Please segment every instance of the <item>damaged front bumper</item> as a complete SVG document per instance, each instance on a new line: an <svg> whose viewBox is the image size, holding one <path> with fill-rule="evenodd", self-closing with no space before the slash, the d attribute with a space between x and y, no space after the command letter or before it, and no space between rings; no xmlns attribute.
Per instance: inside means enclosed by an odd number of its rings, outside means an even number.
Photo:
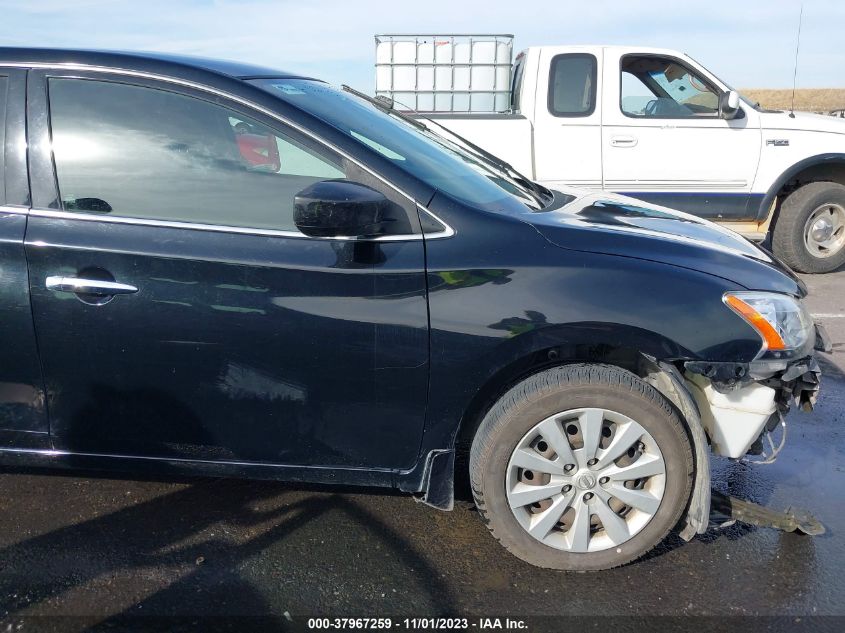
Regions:
<svg viewBox="0 0 845 633"><path fill-rule="evenodd" d="M766 462L773 462L785 440L785 423L783 417L794 404L804 411L812 411L818 396L821 372L817 360L811 355L801 358L786 360L767 360L744 363L690 361L683 364L686 385L694 397L700 411L702 424L707 432L714 453L736 459L749 455L763 455ZM832 347L824 327L816 324L815 350L830 352ZM777 447L771 437L779 427L784 434ZM768 443L769 453L764 449L764 437Z"/></svg>
<svg viewBox="0 0 845 633"><path fill-rule="evenodd" d="M717 527L726 527L737 521L755 526L772 528L790 532L797 532L808 535L816 536L826 533L824 525L807 511L795 508L791 506L784 511L773 510L752 502L725 495L715 491L711 491L711 522Z"/></svg>
<svg viewBox="0 0 845 633"><path fill-rule="evenodd" d="M818 396L821 372L811 350L829 352L833 349L823 326L816 325L814 346L798 359L744 363L687 361L678 364L652 359L654 369L647 372L653 384L674 402L686 419L694 447L696 475L681 537L687 540L708 529L711 506L709 452L739 459L747 459L747 454L764 455L764 462L773 462L785 440L785 422L783 417L794 403L806 411L812 410ZM770 439L778 427L784 433L778 448ZM764 437L773 450L767 455L763 448Z"/></svg>
<svg viewBox="0 0 845 633"><path fill-rule="evenodd" d="M699 408L702 422L710 440L712 451L716 454L736 459L742 458L748 453L760 455L763 451L763 438L767 437L774 454L768 455L766 461L772 461L779 450L775 450L770 436L779 428L785 428L783 417L794 403L805 411L812 411L818 396L821 371L815 358L811 356L783 363L784 367L759 366L729 363L685 363L685 381ZM732 378L723 378L728 371L732 373Z"/></svg>

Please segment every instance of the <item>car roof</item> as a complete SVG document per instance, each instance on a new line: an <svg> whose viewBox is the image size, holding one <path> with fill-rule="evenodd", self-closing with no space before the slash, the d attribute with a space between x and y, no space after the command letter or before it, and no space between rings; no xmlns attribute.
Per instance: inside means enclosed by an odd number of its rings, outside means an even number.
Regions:
<svg viewBox="0 0 845 633"><path fill-rule="evenodd" d="M236 61L159 52L121 51L79 49L24 48L0 47L0 65L12 63L22 65L30 64L87 65L128 70L148 70L151 63L159 67L159 71L165 74L168 68L176 74L181 75L190 70L200 70L239 79L268 77L277 78L310 78L299 74Z"/></svg>

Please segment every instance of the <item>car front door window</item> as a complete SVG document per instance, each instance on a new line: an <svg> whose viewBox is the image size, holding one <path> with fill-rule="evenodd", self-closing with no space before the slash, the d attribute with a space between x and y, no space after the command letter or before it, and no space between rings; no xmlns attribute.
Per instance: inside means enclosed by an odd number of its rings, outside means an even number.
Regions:
<svg viewBox="0 0 845 633"><path fill-rule="evenodd" d="M326 149L293 134L280 132L230 109L199 99L163 90L112 82L56 78L49 79L53 151L62 206L64 210L132 218L287 231L297 231L293 218L293 200L296 193L318 180L346 178L345 162Z"/></svg>

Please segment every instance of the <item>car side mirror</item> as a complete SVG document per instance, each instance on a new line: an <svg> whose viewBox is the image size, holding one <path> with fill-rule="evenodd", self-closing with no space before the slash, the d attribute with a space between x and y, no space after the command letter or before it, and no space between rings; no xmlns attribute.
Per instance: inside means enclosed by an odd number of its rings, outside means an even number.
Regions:
<svg viewBox="0 0 845 633"><path fill-rule="evenodd" d="M342 179L333 179L316 182L299 192L294 199L294 222L298 229L306 235L313 237L362 237L375 236L382 233L392 204L383 194L365 185Z"/></svg>
<svg viewBox="0 0 845 633"><path fill-rule="evenodd" d="M719 106L720 116L725 119L733 119L738 115L740 104L740 97L738 92L734 90L729 90L729 91L721 94L720 97Z"/></svg>

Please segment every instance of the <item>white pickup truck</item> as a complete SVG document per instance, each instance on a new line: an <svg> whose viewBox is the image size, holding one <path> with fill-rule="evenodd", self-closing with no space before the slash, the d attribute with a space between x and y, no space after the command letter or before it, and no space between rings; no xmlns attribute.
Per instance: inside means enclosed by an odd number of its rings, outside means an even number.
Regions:
<svg viewBox="0 0 845 633"><path fill-rule="evenodd" d="M799 272L829 272L845 264L845 120L828 116L767 110L744 98L690 57L672 50L611 46L534 46L519 53L511 67L505 36L496 36L487 59L481 59L483 36L472 36L464 59L454 36L377 36L377 94L416 104L417 110L504 160L535 181L551 188L565 185L616 192L715 220L757 241L769 239L773 252ZM396 47L414 39L414 59L408 63L395 59ZM465 96L486 93L491 107L480 113ZM413 85L400 89L401 73L413 72ZM501 75L510 79L502 95ZM482 86L485 71L492 86ZM458 86L463 71L466 85Z"/></svg>

